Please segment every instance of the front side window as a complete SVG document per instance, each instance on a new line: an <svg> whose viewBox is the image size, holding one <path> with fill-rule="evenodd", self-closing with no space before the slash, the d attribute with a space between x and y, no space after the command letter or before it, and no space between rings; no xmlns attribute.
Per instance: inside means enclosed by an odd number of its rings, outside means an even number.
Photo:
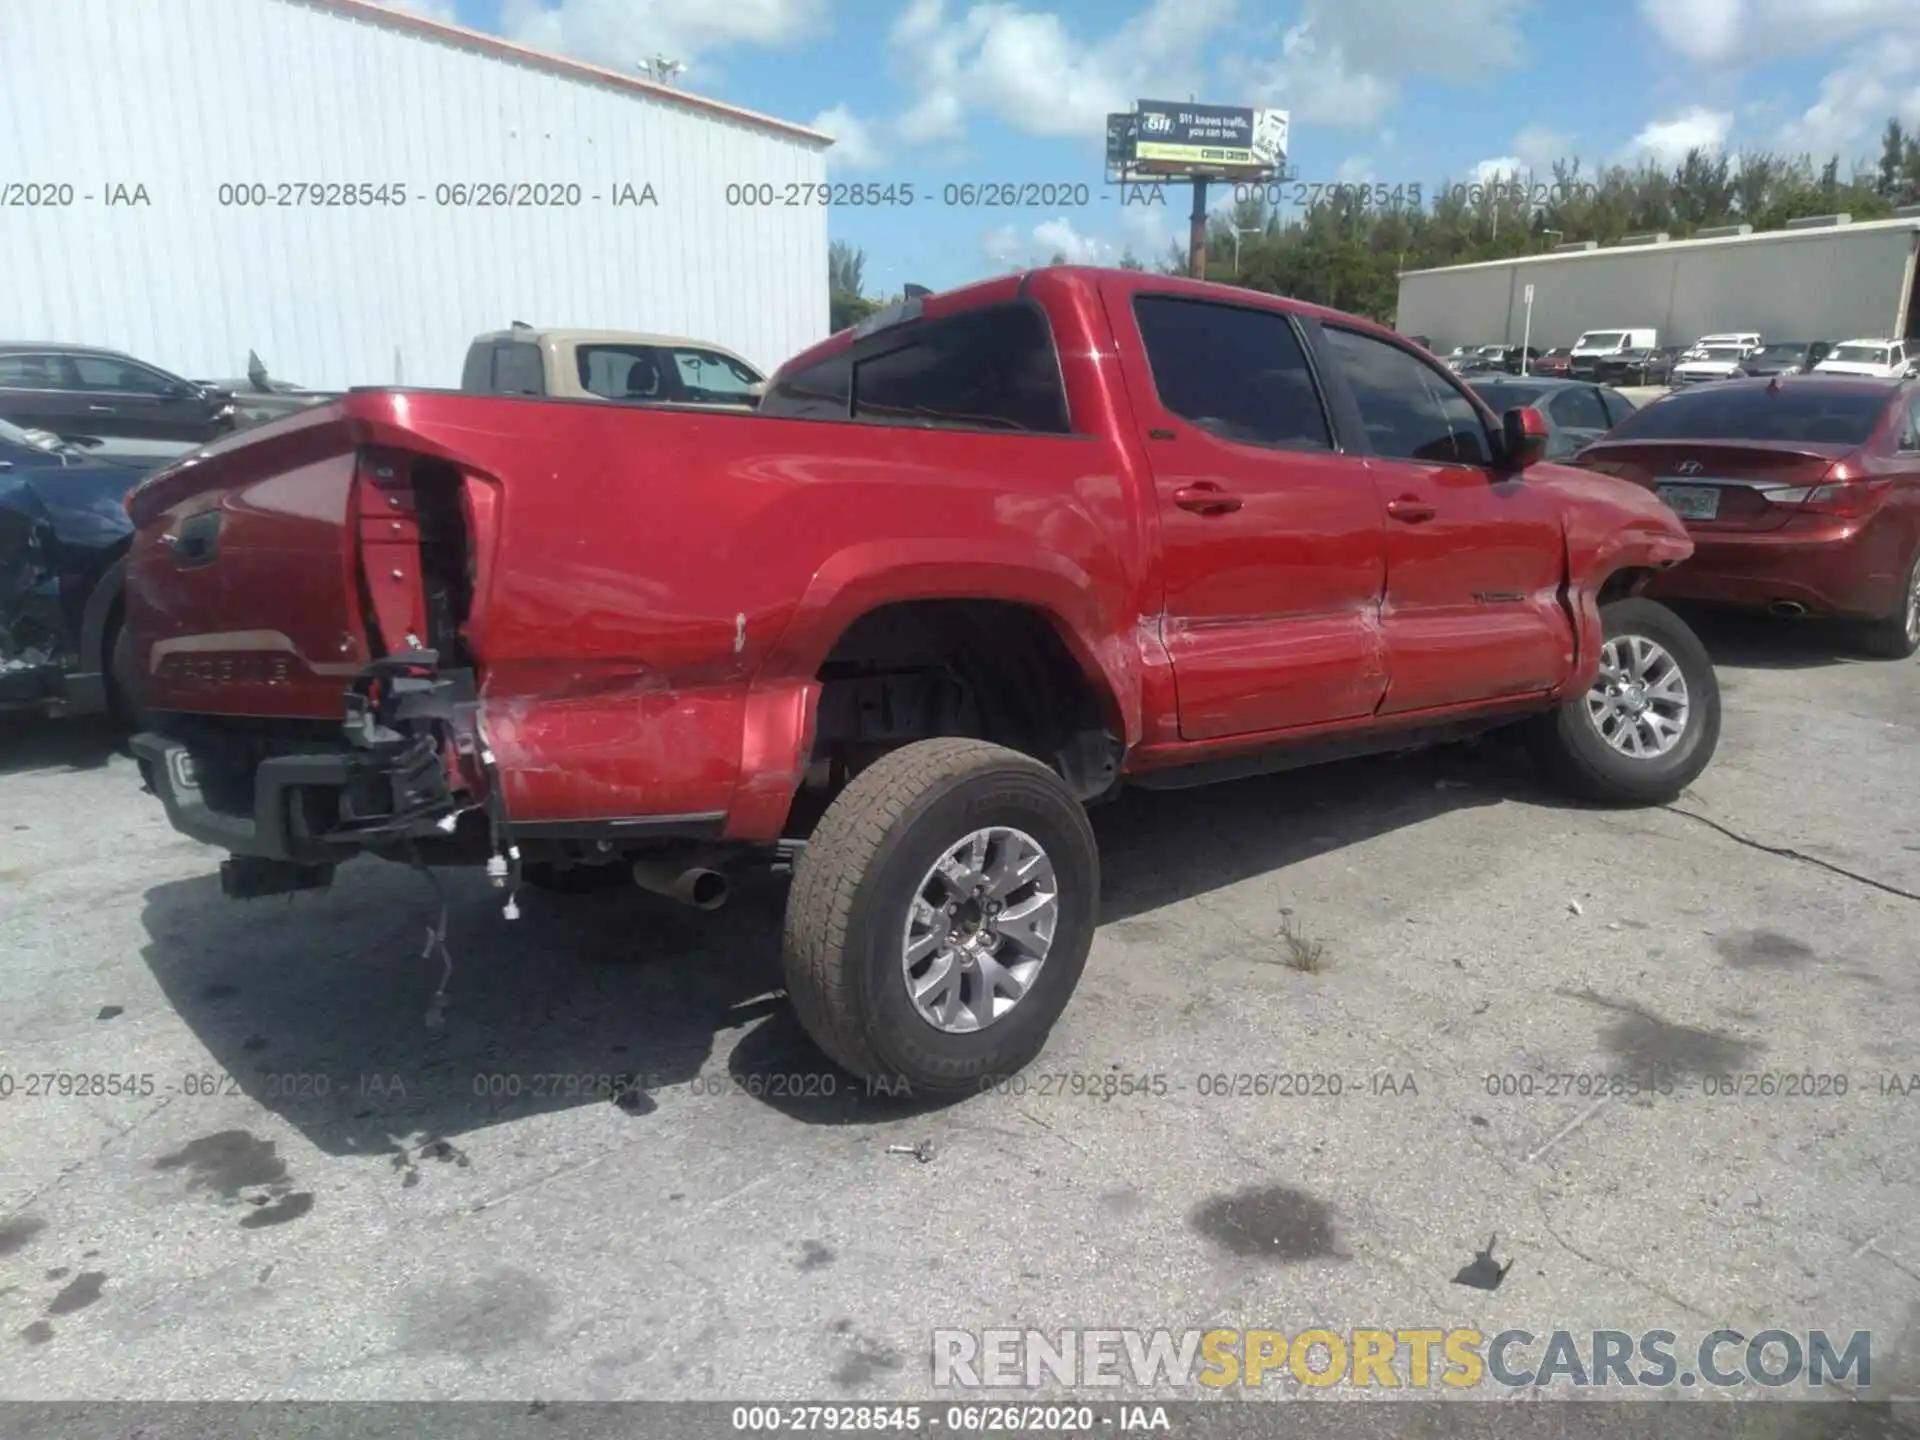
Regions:
<svg viewBox="0 0 1920 1440"><path fill-rule="evenodd" d="M851 379L852 418L874 422L935 428L993 429L1048 434L1070 433L1065 394L1053 342L1043 314L1028 304L995 305L917 324L900 331L897 344L854 360Z"/></svg>
<svg viewBox="0 0 1920 1440"><path fill-rule="evenodd" d="M1432 463L1486 466L1493 464L1492 446L1479 410L1437 372L1410 353L1371 336L1328 325L1323 332L1355 397L1374 452L1383 457Z"/></svg>
<svg viewBox="0 0 1920 1440"><path fill-rule="evenodd" d="M72 364L82 387L91 390L157 395L168 392L178 384L173 378L143 366L104 356L77 355L72 357Z"/></svg>
<svg viewBox="0 0 1920 1440"><path fill-rule="evenodd" d="M1566 390L1553 397L1548 406L1548 410L1554 422L1561 427L1575 429L1607 430L1609 423L1599 399L1593 390L1582 387Z"/></svg>
<svg viewBox="0 0 1920 1440"><path fill-rule="evenodd" d="M743 401L752 398L753 388L763 378L739 362L711 350L675 347L670 352L676 368L680 389L690 400Z"/></svg>
<svg viewBox="0 0 1920 1440"><path fill-rule="evenodd" d="M1301 341L1287 316L1273 311L1167 296L1141 295L1133 305L1156 390L1164 407L1218 438L1244 444L1331 451L1331 431Z"/></svg>

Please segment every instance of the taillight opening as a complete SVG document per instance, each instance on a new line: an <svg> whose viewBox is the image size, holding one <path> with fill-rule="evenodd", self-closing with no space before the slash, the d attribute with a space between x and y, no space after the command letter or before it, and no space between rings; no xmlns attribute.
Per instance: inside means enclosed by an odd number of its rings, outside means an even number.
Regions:
<svg viewBox="0 0 1920 1440"><path fill-rule="evenodd" d="M1768 503L1796 514L1807 514L1846 518L1858 518L1872 512L1882 501L1888 488L1886 480L1842 480L1802 486L1776 488L1764 492Z"/></svg>

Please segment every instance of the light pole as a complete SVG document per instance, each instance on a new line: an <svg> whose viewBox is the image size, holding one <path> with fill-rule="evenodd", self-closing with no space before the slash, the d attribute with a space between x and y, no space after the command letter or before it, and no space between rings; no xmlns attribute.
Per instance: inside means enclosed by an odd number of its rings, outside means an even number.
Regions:
<svg viewBox="0 0 1920 1440"><path fill-rule="evenodd" d="M1557 243L1564 240L1565 236L1564 231L1544 227L1541 233L1543 239L1549 236L1553 237L1553 242Z"/></svg>

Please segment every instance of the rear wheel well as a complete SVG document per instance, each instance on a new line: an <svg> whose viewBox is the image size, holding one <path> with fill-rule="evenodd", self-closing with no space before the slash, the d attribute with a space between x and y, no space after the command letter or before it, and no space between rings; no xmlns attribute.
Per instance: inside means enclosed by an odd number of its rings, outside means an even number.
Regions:
<svg viewBox="0 0 1920 1440"><path fill-rule="evenodd" d="M1652 579L1658 571L1650 567L1626 567L1608 575L1596 595L1596 606L1602 606L1637 595Z"/></svg>
<svg viewBox="0 0 1920 1440"><path fill-rule="evenodd" d="M1031 755L1054 768L1084 800L1111 790L1117 777L1119 724L1110 694L1088 676L1047 611L1020 602L956 599L900 602L864 614L843 633L816 673L822 685L807 785L830 795L879 755L917 741L946 735L982 739Z"/></svg>

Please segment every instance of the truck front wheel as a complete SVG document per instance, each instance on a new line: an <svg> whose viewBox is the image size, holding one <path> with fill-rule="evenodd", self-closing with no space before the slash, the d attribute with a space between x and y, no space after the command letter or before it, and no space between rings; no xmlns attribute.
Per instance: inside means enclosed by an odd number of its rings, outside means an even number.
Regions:
<svg viewBox="0 0 1920 1440"><path fill-rule="evenodd" d="M905 746L862 770L829 807L796 863L785 920L784 963L789 996L803 1025L825 1054L857 1077L895 1093L947 1097L971 1093L1029 1063L1041 1050L1084 969L1098 917L1098 849L1084 810L1053 770L1016 751L974 740L942 738Z"/></svg>
<svg viewBox="0 0 1920 1440"><path fill-rule="evenodd" d="M1658 602L1636 597L1601 606L1603 641L1600 668L1590 688L1534 721L1528 738L1536 761L1557 786L1579 798L1611 804L1650 805L1672 800L1705 769L1716 749L1720 731L1721 709L1716 673L1705 647L1680 617Z"/></svg>

